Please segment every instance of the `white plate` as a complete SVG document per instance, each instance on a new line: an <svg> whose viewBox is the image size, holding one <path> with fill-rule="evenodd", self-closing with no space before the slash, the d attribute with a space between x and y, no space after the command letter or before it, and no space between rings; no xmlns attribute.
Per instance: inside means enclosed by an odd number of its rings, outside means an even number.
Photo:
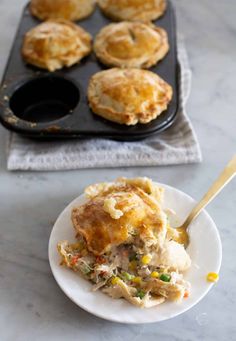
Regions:
<svg viewBox="0 0 236 341"><path fill-rule="evenodd" d="M202 212L196 220L192 223L190 231L190 238L191 242L188 248L188 252L192 260L192 268L185 274L185 278L191 282L192 288L190 297L186 299L181 303L166 302L156 307L145 309L141 309L134 306L122 299L118 300L114 300L100 291L94 292L91 291L91 284L72 271L59 265L60 259L57 249L57 243L62 240L68 240L72 243L75 239L75 233L70 219L72 207L83 204L86 200L83 194L68 205L58 218L52 230L49 242L49 259L52 272L59 286L72 301L85 310L99 317L109 320L122 323L144 323L157 322L169 319L182 313L191 308L203 298L211 288L213 284L206 281L206 275L210 272L214 272L218 273L221 265L222 252L221 243L218 231L213 221L206 211ZM187 216L194 204L194 200L184 193L174 188L162 184L158 184L165 188L164 207L175 210L181 222Z"/></svg>

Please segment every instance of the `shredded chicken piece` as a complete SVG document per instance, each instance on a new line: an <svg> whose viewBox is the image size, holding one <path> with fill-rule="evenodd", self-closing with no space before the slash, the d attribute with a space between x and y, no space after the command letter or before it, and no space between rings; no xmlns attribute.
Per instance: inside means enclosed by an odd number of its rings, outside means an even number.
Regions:
<svg viewBox="0 0 236 341"><path fill-rule="evenodd" d="M93 286L92 291L96 291L106 285L106 284L108 280L109 279L106 279L98 283Z"/></svg>
<svg viewBox="0 0 236 341"><path fill-rule="evenodd" d="M143 301L145 309L146 308L150 308L158 305L164 303L166 299L163 296L157 295L158 296L154 295L152 296L148 294L144 297Z"/></svg>
<svg viewBox="0 0 236 341"><path fill-rule="evenodd" d="M170 283L168 282L164 282L158 279L153 279L146 283L145 284L144 288L154 294L163 296L168 299L174 301L181 301L183 297L185 292L185 288L182 285Z"/></svg>
<svg viewBox="0 0 236 341"><path fill-rule="evenodd" d="M134 296L136 292L136 289L128 286L123 282L125 281L120 280L115 286L103 289L103 291L113 298L124 298L131 303L135 305L140 307L144 307L144 302L139 298Z"/></svg>

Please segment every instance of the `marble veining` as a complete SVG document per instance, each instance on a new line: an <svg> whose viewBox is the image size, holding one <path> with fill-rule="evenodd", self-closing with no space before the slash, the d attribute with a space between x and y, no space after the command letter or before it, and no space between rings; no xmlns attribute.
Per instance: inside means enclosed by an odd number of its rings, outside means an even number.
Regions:
<svg viewBox="0 0 236 341"><path fill-rule="evenodd" d="M166 183L185 191L198 200L235 152L236 106L235 86L236 64L236 46L235 42L236 26L235 16L236 4L234 0L223 1L219 0L175 0L179 27L185 36L193 74L193 86L188 106L188 110L198 135L202 148L204 160L200 165L185 165L174 167L103 169L50 173L10 173L6 171L6 157L7 133L1 126L0 131L0 341L50 340L121 341L161 340L172 341L193 341L197 340L232 341L236 340L236 278L235 263L236 226L234 214L236 199L236 181L232 182L209 207L209 211L219 228L223 246L223 261L219 282L199 304L184 314L171 320L159 324L143 325L122 325L108 322L95 317L78 308L63 294L52 277L47 258L47 243L53 223L63 208L83 190L84 186L93 182L110 180L122 175L129 176L149 176L158 181ZM0 0L0 75L2 75L22 8L26 0Z"/></svg>

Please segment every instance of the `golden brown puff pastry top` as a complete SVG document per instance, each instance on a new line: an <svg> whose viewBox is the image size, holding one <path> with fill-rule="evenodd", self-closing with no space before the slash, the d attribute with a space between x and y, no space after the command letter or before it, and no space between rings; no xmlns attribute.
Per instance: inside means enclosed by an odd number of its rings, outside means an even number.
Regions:
<svg viewBox="0 0 236 341"><path fill-rule="evenodd" d="M109 70L103 71L96 74L90 80L88 91L88 97L90 106L93 112L109 120L122 124L133 125L139 122L142 123L147 123L154 119L166 109L172 97L172 88L162 79L156 74L150 71L137 69L122 69L114 68Z"/></svg>
<svg viewBox="0 0 236 341"><path fill-rule="evenodd" d="M169 49L168 39L166 31L163 29L154 25L137 22L123 22L112 24L106 26L100 31L95 40L94 47L95 52L100 61L107 65L121 67L128 67L147 68L152 66L165 57Z"/></svg>
<svg viewBox="0 0 236 341"><path fill-rule="evenodd" d="M82 58L90 53L92 48L92 37L85 30L69 21L61 19L57 19L53 20L50 20L35 27L25 34L22 50L22 54L25 61L38 67L47 69L51 71L62 68L64 66L68 67L80 61Z"/></svg>
<svg viewBox="0 0 236 341"><path fill-rule="evenodd" d="M97 195L90 195L89 201L80 207L72 209L72 221L75 228L78 233L83 236L86 241L88 249L96 255L101 255L110 250L112 246L116 246L125 243L131 243L134 237L138 235L143 242L150 247L152 245L160 245L164 242L167 230L167 225L166 216L156 198L149 193L145 192L145 186L139 186L138 181L134 182L123 178L116 182L109 184L105 184L98 189L95 184L94 190ZM92 185L87 192L93 192Z"/></svg>
<svg viewBox="0 0 236 341"><path fill-rule="evenodd" d="M166 8L166 0L98 0L99 5L104 14L111 18L115 20L121 21L125 20L130 21L151 21L156 19L161 16L165 12Z"/></svg>
<svg viewBox="0 0 236 341"><path fill-rule="evenodd" d="M95 7L95 0L31 0L30 5L30 9L32 14L41 20L60 18L69 20L73 21L82 19L90 15L93 11Z"/></svg>

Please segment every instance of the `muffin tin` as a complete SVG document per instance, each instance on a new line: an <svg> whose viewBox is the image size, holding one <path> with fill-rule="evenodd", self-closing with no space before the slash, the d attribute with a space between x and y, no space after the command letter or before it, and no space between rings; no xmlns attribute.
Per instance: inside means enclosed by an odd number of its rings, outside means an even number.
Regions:
<svg viewBox="0 0 236 341"><path fill-rule="evenodd" d="M150 123L131 126L120 125L106 120L93 114L88 105L87 96L87 88L90 77L95 73L107 68L99 63L93 53L84 59L80 64L52 73L25 64L21 56L21 47L24 34L30 29L41 22L32 17L27 6L24 10L23 14L10 55L0 90L0 122L8 129L30 137L46 139L51 138L78 138L97 137L131 141L144 138L169 128L175 121L178 111L178 88L179 74L176 47L176 33L175 14L171 3L169 0L167 10L162 17L153 23L164 28L168 33L170 48L168 55L160 62L149 70L158 74L173 87L173 98L166 111ZM95 37L101 28L112 22L106 18L97 7L93 14L85 20L77 22L81 26Z"/></svg>

